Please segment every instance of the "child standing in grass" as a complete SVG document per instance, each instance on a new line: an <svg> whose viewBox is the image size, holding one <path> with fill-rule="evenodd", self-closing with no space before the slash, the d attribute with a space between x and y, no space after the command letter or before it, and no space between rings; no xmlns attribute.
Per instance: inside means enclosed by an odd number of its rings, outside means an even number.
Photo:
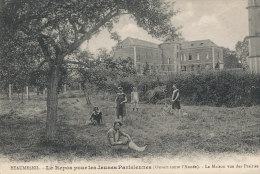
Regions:
<svg viewBox="0 0 260 174"><path fill-rule="evenodd" d="M133 87L133 91L131 93L131 101L133 109L134 112L135 108L138 112L139 97L137 90L137 88L135 87Z"/></svg>
<svg viewBox="0 0 260 174"><path fill-rule="evenodd" d="M89 121L86 122L87 125L99 125L103 123L102 116L102 112L100 112L98 107L94 107L93 112L91 116Z"/></svg>
<svg viewBox="0 0 260 174"><path fill-rule="evenodd" d="M179 89L177 89L176 85L173 85L172 101L172 109L176 110L174 109L177 109L178 110L176 115L179 117L180 115L181 117L181 113L180 98L180 94Z"/></svg>
<svg viewBox="0 0 260 174"><path fill-rule="evenodd" d="M116 101L115 99L116 107L116 113L117 119L121 119L119 120L123 121L123 117L127 116L126 115L126 107L127 97L125 93L124 94L123 89L122 87L118 87L119 92L117 94Z"/></svg>

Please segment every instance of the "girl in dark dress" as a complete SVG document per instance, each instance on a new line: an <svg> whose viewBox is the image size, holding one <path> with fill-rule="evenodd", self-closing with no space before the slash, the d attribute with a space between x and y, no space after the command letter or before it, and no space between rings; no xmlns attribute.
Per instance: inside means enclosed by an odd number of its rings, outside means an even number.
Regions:
<svg viewBox="0 0 260 174"><path fill-rule="evenodd" d="M181 115L180 97L179 89L177 89L177 88L174 84L173 86L172 101L172 109L177 109L178 111L178 115L177 113L178 117Z"/></svg>
<svg viewBox="0 0 260 174"><path fill-rule="evenodd" d="M117 119L121 119L119 120L123 121L123 117L127 116L126 115L126 104L125 104L127 101L127 97L125 93L123 92L123 88L121 87L117 88L119 89L119 93L118 91L116 99L115 101L116 105L116 113Z"/></svg>

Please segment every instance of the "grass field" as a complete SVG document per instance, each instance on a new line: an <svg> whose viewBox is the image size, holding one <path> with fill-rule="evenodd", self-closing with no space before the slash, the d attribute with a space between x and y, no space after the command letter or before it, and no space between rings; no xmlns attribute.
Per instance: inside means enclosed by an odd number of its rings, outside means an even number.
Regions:
<svg viewBox="0 0 260 174"><path fill-rule="evenodd" d="M59 160L88 159L93 159L98 157L105 158L119 158L162 157L187 156L192 153L218 154L224 153L254 154L259 153L260 145L259 146L260 134L259 130L260 124L260 106L231 108L200 106L182 106L183 112L187 113L181 117L177 117L173 114L171 109L164 105L141 104L140 111L132 111L128 105L128 115L122 128L122 130L128 133L138 145L148 144L146 152L138 153L130 150L126 151L112 151L107 144L107 140L106 133L111 126L115 118L114 104L112 100L98 95L91 96L92 106L87 106L84 97L67 97L64 95L59 98L58 117L58 139L50 144L46 142L45 137L46 102L44 97L32 97L32 99L23 103L16 101L0 100L0 152L11 160L31 161L49 157ZM103 118L106 125L98 126L86 126L85 121L89 119L93 106L98 106L103 113Z"/></svg>

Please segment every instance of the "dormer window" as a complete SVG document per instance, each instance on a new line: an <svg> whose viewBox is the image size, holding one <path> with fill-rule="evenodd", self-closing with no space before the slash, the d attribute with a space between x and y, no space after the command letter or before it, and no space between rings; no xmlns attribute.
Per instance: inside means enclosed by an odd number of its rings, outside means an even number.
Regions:
<svg viewBox="0 0 260 174"><path fill-rule="evenodd" d="M200 43L201 47L204 43Z"/></svg>
<svg viewBox="0 0 260 174"><path fill-rule="evenodd" d="M122 48L122 43L119 43L118 46L118 48Z"/></svg>

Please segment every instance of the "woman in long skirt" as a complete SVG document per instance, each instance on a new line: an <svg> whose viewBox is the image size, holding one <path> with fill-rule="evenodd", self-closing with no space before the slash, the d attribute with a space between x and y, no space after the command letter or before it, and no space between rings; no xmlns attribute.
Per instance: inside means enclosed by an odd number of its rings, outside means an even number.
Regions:
<svg viewBox="0 0 260 174"><path fill-rule="evenodd" d="M125 93L123 92L123 88L121 87L118 88L119 92L117 94L116 101L115 99L116 107L116 113L117 119L121 119L119 120L123 121L123 117L127 116L126 115L126 107L127 97Z"/></svg>

